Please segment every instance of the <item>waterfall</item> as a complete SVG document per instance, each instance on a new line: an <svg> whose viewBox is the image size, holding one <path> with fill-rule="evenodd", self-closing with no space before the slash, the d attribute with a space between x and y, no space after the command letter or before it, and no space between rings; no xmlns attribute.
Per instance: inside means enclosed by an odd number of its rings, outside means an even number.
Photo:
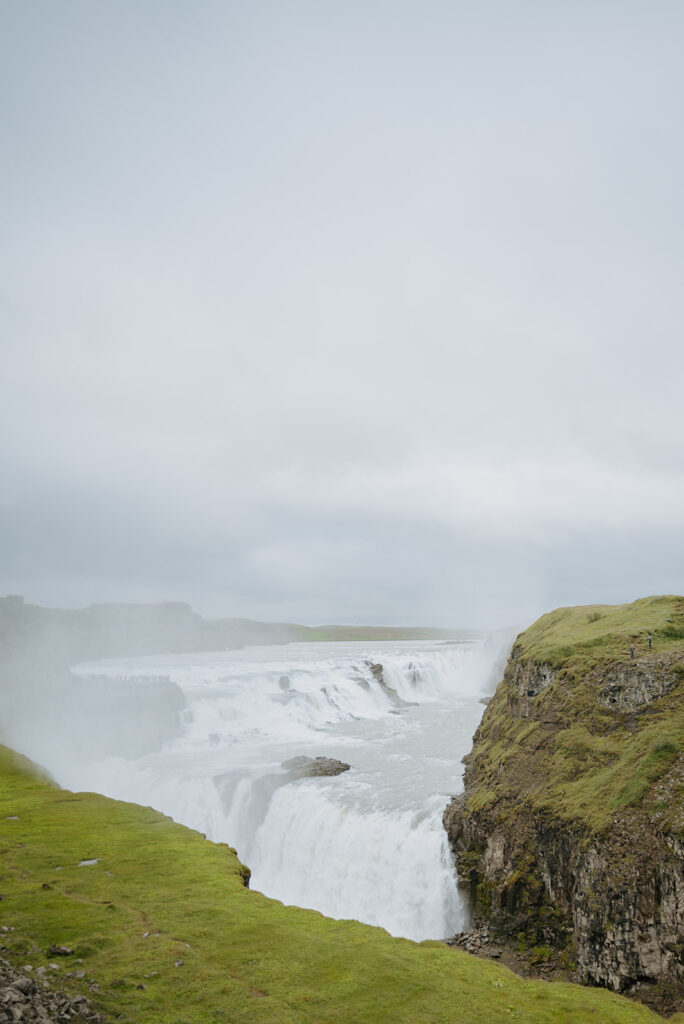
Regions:
<svg viewBox="0 0 684 1024"><path fill-rule="evenodd" d="M104 756L81 760L65 757L48 766L61 784L153 806L214 840L231 843L252 871L252 887L288 904L312 907L332 917L358 919L411 939L444 938L465 925L466 915L440 817L449 796L461 788L461 758L469 749L496 653L480 643L298 644L205 654L129 658L81 665L75 670L94 695L122 688L144 692L147 682L161 692L160 678L183 695L176 735L135 755L103 743ZM294 778L282 764L297 755L336 757L352 767L333 778Z"/></svg>

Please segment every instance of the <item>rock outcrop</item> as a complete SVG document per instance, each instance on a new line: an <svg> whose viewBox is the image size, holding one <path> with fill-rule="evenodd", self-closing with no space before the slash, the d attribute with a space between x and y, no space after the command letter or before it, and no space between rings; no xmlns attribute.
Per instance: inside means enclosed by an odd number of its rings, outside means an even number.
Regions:
<svg viewBox="0 0 684 1024"><path fill-rule="evenodd" d="M602 672L597 681L600 685L598 701L602 706L624 710L633 710L640 709L674 690L684 677L684 667L681 663L681 658L676 656L648 656L627 664L616 665Z"/></svg>
<svg viewBox="0 0 684 1024"><path fill-rule="evenodd" d="M638 634L638 617L654 610L637 601L633 633L615 635L609 609L599 617L608 621L589 630L581 628L580 608L547 615L517 640L497 692L486 710L466 761L465 792L451 800L443 819L458 866L461 884L468 887L476 926L487 925L493 938L559 960L574 970L578 980L638 995L661 1010L681 1008L684 977L684 734L684 646L670 615L662 631L651 634L656 651L631 659L628 640ZM682 599L647 599L664 602L676 624L684 611ZM562 633L563 643L554 648L555 636Z"/></svg>
<svg viewBox="0 0 684 1024"><path fill-rule="evenodd" d="M283 768L287 769L293 779L311 777L336 776L349 770L351 766L337 759L320 756L313 758L301 755L290 759L283 763Z"/></svg>

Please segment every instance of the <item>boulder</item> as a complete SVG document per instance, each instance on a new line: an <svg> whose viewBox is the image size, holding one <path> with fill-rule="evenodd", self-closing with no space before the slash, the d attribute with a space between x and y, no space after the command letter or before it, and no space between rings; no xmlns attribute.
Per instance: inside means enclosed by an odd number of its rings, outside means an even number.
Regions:
<svg viewBox="0 0 684 1024"><path fill-rule="evenodd" d="M297 778L331 776L336 776L350 769L350 765L337 759L320 756L314 758L303 755L299 755L283 763L282 767L288 770L293 779Z"/></svg>

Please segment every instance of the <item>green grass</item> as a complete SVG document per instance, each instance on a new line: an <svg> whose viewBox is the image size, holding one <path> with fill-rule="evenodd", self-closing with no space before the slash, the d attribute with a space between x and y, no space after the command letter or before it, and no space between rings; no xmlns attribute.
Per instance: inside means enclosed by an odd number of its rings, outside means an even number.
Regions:
<svg viewBox="0 0 684 1024"><path fill-rule="evenodd" d="M48 972L54 985L87 994L109 1019L138 1024L243 1024L483 1024L511 1020L540 1024L644 1024L661 1019L643 1007L602 990L521 980L503 968L433 942L418 945L355 922L332 921L310 911L285 907L243 887L243 870L233 850L210 842L150 809L58 789L10 751L0 747L0 922L15 929L2 937L15 964L44 965L50 942L73 947L73 957L59 959L60 971ZM85 981L65 978L73 968L87 971ZM99 993L88 990L88 978L99 984ZM79 861L96 858L97 864L79 867Z"/></svg>
<svg viewBox="0 0 684 1024"><path fill-rule="evenodd" d="M684 598L679 596L656 596L641 599L626 605L600 605L560 608L543 616L519 637L518 641L523 657L576 673L585 672L604 661L625 662L630 661L630 644L635 643L640 654L648 654L648 637L651 636L653 653L667 653L682 646L684 635Z"/></svg>

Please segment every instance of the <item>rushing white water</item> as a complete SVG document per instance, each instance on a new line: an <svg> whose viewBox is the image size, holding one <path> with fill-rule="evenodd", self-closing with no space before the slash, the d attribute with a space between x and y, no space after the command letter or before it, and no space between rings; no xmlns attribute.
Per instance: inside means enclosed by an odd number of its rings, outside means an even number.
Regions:
<svg viewBox="0 0 684 1024"><path fill-rule="evenodd" d="M358 919L415 940L447 937L465 924L465 912L440 816L450 795L461 790L462 762L483 709L480 697L491 690L492 670L499 651L479 643L384 642L371 645L359 643L298 644L205 654L132 658L81 665L77 670L94 687L124 687L141 691L164 676L181 689L185 705L178 734L157 749L126 757L111 754L100 759L48 765L61 784L153 806L214 839L232 844L252 870L251 886L288 904L311 907L333 917ZM301 754L340 758L353 767L339 776L294 779L282 764Z"/></svg>

